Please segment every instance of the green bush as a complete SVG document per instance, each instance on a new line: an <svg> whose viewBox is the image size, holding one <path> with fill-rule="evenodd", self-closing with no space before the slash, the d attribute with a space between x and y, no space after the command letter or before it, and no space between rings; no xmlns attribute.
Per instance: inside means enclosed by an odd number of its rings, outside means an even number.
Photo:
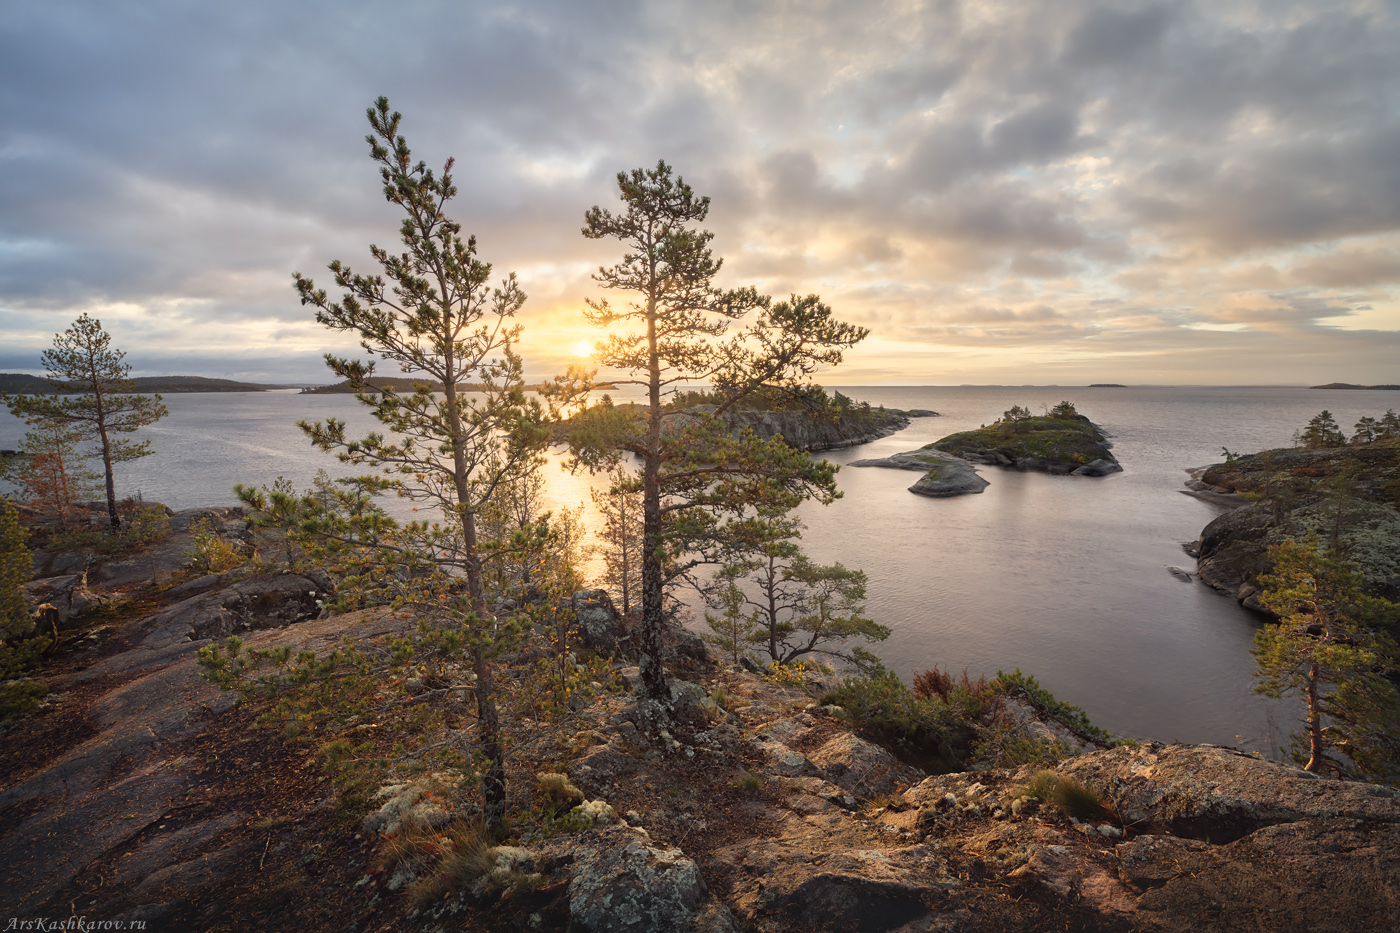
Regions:
<svg viewBox="0 0 1400 933"><path fill-rule="evenodd" d="M821 705L836 705L844 708L851 722L863 734L887 746L897 755L925 769L945 772L962 768L960 755L965 755L974 734L973 726L939 698L918 698L893 672L883 671L869 676L848 680L819 699Z"/></svg>
<svg viewBox="0 0 1400 933"><path fill-rule="evenodd" d="M47 685L28 679L23 679L0 683L0 721L6 720L14 716L36 708L49 691Z"/></svg>
<svg viewBox="0 0 1400 933"><path fill-rule="evenodd" d="M47 637L33 637L34 625L22 587L32 574L32 557L26 545L26 532L19 524L17 510L6 500L0 499L0 681L11 680L33 665L47 648L53 647ZM35 708L48 689L43 684L21 679L0 685L0 721Z"/></svg>
<svg viewBox="0 0 1400 933"><path fill-rule="evenodd" d="M1019 668L1010 674L999 670L992 683L1005 696L1019 696L1041 711L1056 719L1068 728L1096 742L1106 745L1112 743L1112 737L1107 731L1092 724L1083 708L1058 701L1051 692L1041 686L1033 676L1021 672Z"/></svg>

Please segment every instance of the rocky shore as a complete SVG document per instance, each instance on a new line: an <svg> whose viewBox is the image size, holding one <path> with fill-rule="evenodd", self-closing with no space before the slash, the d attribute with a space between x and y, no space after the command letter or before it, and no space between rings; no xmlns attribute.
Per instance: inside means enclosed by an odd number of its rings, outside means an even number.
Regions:
<svg viewBox="0 0 1400 933"><path fill-rule="evenodd" d="M578 802L565 822L520 821L510 839L473 849L465 832L475 797L462 773L429 767L359 785L327 764L324 734L292 737L256 723L258 705L242 706L201 677L195 653L232 633L249 647L326 653L346 639L368 646L411 630L416 622L376 608L331 617L318 605L331 581L275 562L248 562L224 572L200 574L189 566L201 529L270 561L279 548L255 540L235 508L173 513L169 536L140 553L112 558L41 553L31 595L62 613L63 646L39 675L51 689L41 708L6 723L0 771L0 904L6 915L144 920L149 930L344 929L404 930L770 931L1391 930L1400 904L1400 796L1393 789L1326 779L1220 747L1089 742L1030 701L1006 695L1002 741L1059 742L1069 757L1054 762L926 774L861 732L859 718L824 699L836 683L826 674L785 681L715 665L694 637L673 637L677 723L664 737L645 734L632 692L638 676L626 653L627 630L601 591L575 596L579 644L610 658L609 688L557 715L525 714L505 725L519 739L509 758L511 797L524 814L549 788ZM1042 792L1046 770L1093 790L1099 809L1074 816ZM441 889L423 887L450 857L463 868ZM382 720L371 716L341 739L374 741ZM461 703L425 688L423 702Z"/></svg>
<svg viewBox="0 0 1400 933"><path fill-rule="evenodd" d="M832 415L796 409L778 411L758 410L728 411L723 417L727 427L736 434L747 429L763 440L780 437L792 448L809 452L841 449L862 444L891 435L908 426L913 417L936 417L939 413L925 410L905 410L863 407L855 408ZM673 417L666 422L667 430L680 430L685 422L684 417ZM708 414L714 410L714 406L695 406L680 413Z"/></svg>
<svg viewBox="0 0 1400 933"><path fill-rule="evenodd" d="M1268 572L1267 549L1287 538L1302 538L1315 533L1359 566L1371 594L1394 600L1400 597L1400 441L1379 441L1367 445L1315 450L1291 448L1262 451L1192 471L1186 492L1231 509L1210 522L1187 551L1197 558L1198 575L1204 582L1257 610L1258 576Z"/></svg>

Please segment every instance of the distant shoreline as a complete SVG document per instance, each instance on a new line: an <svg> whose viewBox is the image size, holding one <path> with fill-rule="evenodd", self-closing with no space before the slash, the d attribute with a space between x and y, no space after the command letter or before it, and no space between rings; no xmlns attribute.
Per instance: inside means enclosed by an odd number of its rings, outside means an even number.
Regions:
<svg viewBox="0 0 1400 933"><path fill-rule="evenodd" d="M139 377L132 379L137 394L161 393L168 394L209 392L223 393L242 392L259 392L300 388L294 385L252 383L223 379L193 376L158 376L154 377ZM0 373L0 391L12 394L65 394L66 388L45 378L26 374Z"/></svg>
<svg viewBox="0 0 1400 933"><path fill-rule="evenodd" d="M1400 385L1391 384L1367 385L1362 385L1343 383L1330 383L1330 384L1311 386L1310 389L1339 390L1400 390Z"/></svg>

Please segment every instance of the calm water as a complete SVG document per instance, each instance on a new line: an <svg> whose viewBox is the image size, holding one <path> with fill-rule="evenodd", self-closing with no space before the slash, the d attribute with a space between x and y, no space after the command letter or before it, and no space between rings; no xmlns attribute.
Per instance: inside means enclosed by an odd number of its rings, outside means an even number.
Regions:
<svg viewBox="0 0 1400 933"><path fill-rule="evenodd" d="M1346 430L1361 416L1400 407L1400 392L1327 392L1287 388L850 387L842 390L854 398L898 408L928 408L941 412L881 441L825 455L838 464L915 448L947 434L991 421L1015 403L1038 411L1065 398L1110 432L1125 472L1104 478L1056 477L981 466L991 485L983 494L936 501L907 493L916 472L845 467L838 478L845 497L829 507L804 506L805 546L814 559L865 569L870 579L869 613L895 631L876 653L903 675L934 666L980 674L1019 667L1115 733L1272 750L1293 727L1294 706L1271 704L1252 694L1250 642L1258 623L1249 613L1199 583L1178 581L1167 567L1195 568L1180 543L1194 539L1219 509L1180 493L1187 468L1219 461L1222 445L1240 453L1289 444L1292 433L1325 406ZM343 418L362 433L372 425L351 397L274 393L168 395L169 417L141 434L152 439L156 454L119 468L119 490L182 508L233 503L233 483L269 484L280 475L305 488L318 468L344 473L334 458L313 449L294 426L295 419ZM587 504L592 477L563 473L553 464L546 474L557 505ZM0 447L17 447L23 426L0 410Z"/></svg>

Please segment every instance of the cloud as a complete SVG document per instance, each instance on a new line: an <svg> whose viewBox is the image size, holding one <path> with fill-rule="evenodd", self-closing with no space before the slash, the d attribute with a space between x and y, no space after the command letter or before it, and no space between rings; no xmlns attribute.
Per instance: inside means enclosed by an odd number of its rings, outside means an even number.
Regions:
<svg viewBox="0 0 1400 933"><path fill-rule="evenodd" d="M619 258L619 247L578 236L584 208L615 203L614 173L664 158L713 201L710 225L728 284L752 282L775 294L819 291L847 318L874 329L886 356L864 370L898 380L901 343L959 357L990 374L1008 357L1057 372L1052 361L1135 354L1177 381L1218 381L1202 340L1226 340L1240 352L1335 359L1358 348L1352 334L1400 332L1400 118L1390 104L1400 88L1400 23L1393 8L1368 2L1126 2L1067 5L1046 0L736 3L706 7L677 2L380 4L305 0L212 6L153 0L134 6L83 0L15 0L0 27L0 326L14 359L32 354L83 310L123 309L153 360L221 365L196 351L214 338L238 353L312 367L305 378L321 378L314 344L339 345L316 329L288 285L293 269L317 276L334 257L368 270L366 244L395 245L397 221L366 155L364 107L387 93L417 154L436 168L452 153L459 194L452 207L500 273L522 271L532 366L554 366L586 331L574 314L593 289L588 270ZM1393 364L1368 349L1353 381L1396 381Z"/></svg>

